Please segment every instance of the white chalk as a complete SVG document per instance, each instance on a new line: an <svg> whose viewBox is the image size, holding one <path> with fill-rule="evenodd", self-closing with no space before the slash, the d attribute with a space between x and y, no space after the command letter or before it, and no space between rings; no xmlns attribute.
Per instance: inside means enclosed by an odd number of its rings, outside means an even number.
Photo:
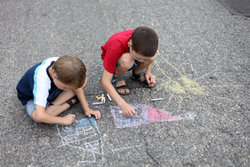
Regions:
<svg viewBox="0 0 250 167"><path fill-rule="evenodd" d="M151 99L151 101L160 101L164 99L165 98L154 98L156 99Z"/></svg>
<svg viewBox="0 0 250 167"><path fill-rule="evenodd" d="M112 101L111 96L110 98L109 94L107 94L108 99L111 101Z"/></svg>

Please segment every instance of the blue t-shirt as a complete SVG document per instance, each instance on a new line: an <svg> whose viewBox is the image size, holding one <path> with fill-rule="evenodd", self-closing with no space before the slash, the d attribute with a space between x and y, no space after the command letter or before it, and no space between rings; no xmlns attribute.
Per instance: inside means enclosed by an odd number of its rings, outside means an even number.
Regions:
<svg viewBox="0 0 250 167"><path fill-rule="evenodd" d="M27 71L19 82L16 88L17 90L18 99L20 100L23 105L26 105L29 100L34 99L34 103L41 106L46 107L47 102L49 102L53 101L55 97L52 95L56 93L54 92L63 91L56 87L53 81L50 77L48 70L51 65L59 58L57 57L53 57L45 60L37 64L32 67Z"/></svg>

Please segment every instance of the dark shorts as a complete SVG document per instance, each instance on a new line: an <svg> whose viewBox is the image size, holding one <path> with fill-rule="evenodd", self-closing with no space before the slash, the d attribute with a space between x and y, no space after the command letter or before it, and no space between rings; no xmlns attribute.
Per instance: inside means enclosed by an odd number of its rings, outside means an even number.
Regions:
<svg viewBox="0 0 250 167"><path fill-rule="evenodd" d="M140 62L136 60L135 59L134 64L128 71L130 71L136 69L140 63ZM116 66L120 66L119 59L116 64Z"/></svg>
<svg viewBox="0 0 250 167"><path fill-rule="evenodd" d="M48 98L47 97L48 102L53 102L59 94L63 92L63 90L56 88L58 89L53 90L53 92L50 92Z"/></svg>

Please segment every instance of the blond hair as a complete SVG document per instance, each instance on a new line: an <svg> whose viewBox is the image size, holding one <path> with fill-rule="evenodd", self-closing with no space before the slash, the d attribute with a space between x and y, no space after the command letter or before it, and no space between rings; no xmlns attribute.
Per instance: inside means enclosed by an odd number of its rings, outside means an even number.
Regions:
<svg viewBox="0 0 250 167"><path fill-rule="evenodd" d="M57 75L58 76L58 80L70 87L76 89L82 87L86 79L86 69L84 63L82 62L80 58L73 56L66 55L61 57L52 65L52 68Z"/></svg>

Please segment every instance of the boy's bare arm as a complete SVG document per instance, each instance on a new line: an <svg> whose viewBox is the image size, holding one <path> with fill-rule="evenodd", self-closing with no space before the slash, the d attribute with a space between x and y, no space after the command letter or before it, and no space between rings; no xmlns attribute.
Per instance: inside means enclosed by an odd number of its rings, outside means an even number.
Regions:
<svg viewBox="0 0 250 167"><path fill-rule="evenodd" d="M73 90L77 96L81 104L86 116L91 117L89 116L94 115L96 119L100 119L101 118L101 114L100 111L95 111L89 108L86 98L84 94L84 92L83 88L86 87L86 84L84 84L83 87Z"/></svg>
<svg viewBox="0 0 250 167"><path fill-rule="evenodd" d="M155 60L157 57L157 52L151 59L147 61L145 65L146 65L146 73L151 73L152 65Z"/></svg>
<svg viewBox="0 0 250 167"><path fill-rule="evenodd" d="M151 87L154 86L156 83L155 78L154 74L153 76L151 72L152 68L152 65L155 60L157 56L157 52L155 55L155 56L152 57L146 64L146 72L145 76L147 81L150 87L151 85Z"/></svg>
<svg viewBox="0 0 250 167"><path fill-rule="evenodd" d="M104 71L102 81L102 85L105 90L118 105L119 106L120 106L124 114L124 115L128 116L132 116L136 115L136 113L132 106L127 103L117 92L113 86L111 82L113 74L110 73L105 70Z"/></svg>
<svg viewBox="0 0 250 167"><path fill-rule="evenodd" d="M48 113L45 108L39 105L36 105L36 108L32 115L32 117L36 122L52 124L57 124L68 125L72 124L73 120L74 122L75 116L76 115L70 114L69 114L63 117L60 117L54 116Z"/></svg>
<svg viewBox="0 0 250 167"><path fill-rule="evenodd" d="M88 104L86 98L84 94L83 88L78 88L80 89L75 89L74 91L78 98L81 104L83 109L86 110L88 110L89 109Z"/></svg>

